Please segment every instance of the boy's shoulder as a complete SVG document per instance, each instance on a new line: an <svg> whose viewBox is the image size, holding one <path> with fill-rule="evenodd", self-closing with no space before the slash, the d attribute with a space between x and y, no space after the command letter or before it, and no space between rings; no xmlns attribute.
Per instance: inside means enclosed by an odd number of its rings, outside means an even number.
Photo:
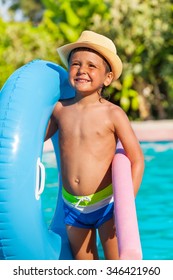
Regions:
<svg viewBox="0 0 173 280"><path fill-rule="evenodd" d="M119 106L109 101L106 101L109 103L107 103L109 111L111 115L114 119L117 118L121 118L126 117L126 114L124 110Z"/></svg>
<svg viewBox="0 0 173 280"><path fill-rule="evenodd" d="M115 104L110 101L106 100L106 103L109 109L117 112L122 112L123 111L124 112L122 108L119 106Z"/></svg>
<svg viewBox="0 0 173 280"><path fill-rule="evenodd" d="M68 99L64 99L60 100L56 103L55 108L55 109L59 110L57 109L62 109L62 108L74 103L73 99L75 98L70 98Z"/></svg>

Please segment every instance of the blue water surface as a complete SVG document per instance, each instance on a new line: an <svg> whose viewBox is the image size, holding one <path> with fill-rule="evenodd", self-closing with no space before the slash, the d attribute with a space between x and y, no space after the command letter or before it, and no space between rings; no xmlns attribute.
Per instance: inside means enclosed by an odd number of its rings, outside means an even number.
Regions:
<svg viewBox="0 0 173 280"><path fill-rule="evenodd" d="M136 200L136 203L141 240L142 244L144 259L151 260L173 260L173 167L172 163L173 155L173 142L159 142L157 143L142 143L145 159L145 170L142 184Z"/></svg>
<svg viewBox="0 0 173 280"><path fill-rule="evenodd" d="M173 142L161 142L149 143L142 142L141 144L145 158L145 170L143 180L136 199L136 204L139 228L142 246L143 255L143 259L148 260L173 260L173 167L172 163L173 155ZM57 176L56 161L54 152L45 152L43 155L43 161L46 168L46 183L45 190L42 196L43 206L45 218L48 225L50 224L56 206L56 202L58 191ZM101 255L103 254L100 246L99 250Z"/></svg>

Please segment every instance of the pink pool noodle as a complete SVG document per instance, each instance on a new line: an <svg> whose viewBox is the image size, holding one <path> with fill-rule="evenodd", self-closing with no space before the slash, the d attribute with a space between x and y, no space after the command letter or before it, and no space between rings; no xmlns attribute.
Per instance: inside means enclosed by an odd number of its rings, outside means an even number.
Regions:
<svg viewBox="0 0 173 280"><path fill-rule="evenodd" d="M116 229L120 258L122 260L142 260L142 252L137 219L135 201L133 187L131 173L131 167L129 159L126 156L123 148L120 142L118 142L117 150L112 163L112 180L115 204L114 209Z"/></svg>

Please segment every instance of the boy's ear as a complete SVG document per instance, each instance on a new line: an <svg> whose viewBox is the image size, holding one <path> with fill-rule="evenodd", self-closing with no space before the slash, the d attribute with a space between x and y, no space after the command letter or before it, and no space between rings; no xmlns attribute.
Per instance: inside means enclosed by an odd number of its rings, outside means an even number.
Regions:
<svg viewBox="0 0 173 280"><path fill-rule="evenodd" d="M113 72L108 72L106 75L106 77L104 82L104 86L109 86L111 83L113 79Z"/></svg>

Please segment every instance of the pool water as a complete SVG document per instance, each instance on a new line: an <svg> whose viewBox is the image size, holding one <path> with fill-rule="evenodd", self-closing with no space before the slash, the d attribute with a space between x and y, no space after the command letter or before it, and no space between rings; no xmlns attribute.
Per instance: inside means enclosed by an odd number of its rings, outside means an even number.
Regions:
<svg viewBox="0 0 173 280"><path fill-rule="evenodd" d="M151 260L173 260L173 191L172 193L173 185L173 167L172 163L173 155L173 142L159 143L142 143L145 159L145 170L142 184L136 200L136 203L141 240L142 244L144 259Z"/></svg>
<svg viewBox="0 0 173 280"><path fill-rule="evenodd" d="M173 185L173 169L172 165L173 153L173 142L161 142L149 143L142 142L141 144L145 158L145 170L143 180L136 199L136 204L139 228L143 254L143 259L148 260L173 260L173 191L172 193ZM56 202L58 191L57 178L56 161L54 152L43 153L43 160L46 170L46 183L44 192L42 197L45 219L48 225L50 224L56 206ZM101 247L99 247L100 254L103 258Z"/></svg>

